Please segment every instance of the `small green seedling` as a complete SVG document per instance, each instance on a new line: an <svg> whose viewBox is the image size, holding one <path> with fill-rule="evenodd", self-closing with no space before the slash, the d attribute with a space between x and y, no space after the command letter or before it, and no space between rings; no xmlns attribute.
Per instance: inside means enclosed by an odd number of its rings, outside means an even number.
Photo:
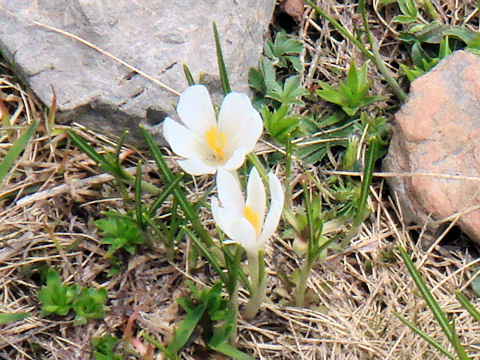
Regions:
<svg viewBox="0 0 480 360"><path fill-rule="evenodd" d="M105 314L104 303L107 298L107 294L106 290L102 288L96 290L92 288L87 288L85 287L81 289L80 293L76 299L73 304L73 308L76 312L75 323L77 325L82 325L86 323L88 319L96 319L103 318Z"/></svg>
<svg viewBox="0 0 480 360"><path fill-rule="evenodd" d="M264 50L265 55L269 58L276 67L281 69L288 68L291 64L296 72L302 72L302 66L298 56L303 49L303 45L302 42L291 38L283 31L281 31L276 34L274 41L266 40Z"/></svg>
<svg viewBox="0 0 480 360"><path fill-rule="evenodd" d="M378 96L367 96L372 82L367 81L367 65L365 64L358 70L354 62L352 62L347 73L347 77L346 82L342 81L339 82L339 88L336 88L326 83L322 82L319 83L322 89L316 90L316 93L323 99L329 102L339 105L346 114L350 116L354 116L358 110L378 101L386 99L384 97Z"/></svg>
<svg viewBox="0 0 480 360"><path fill-rule="evenodd" d="M78 289L76 285L67 285L62 283L57 272L53 269L49 269L47 275L47 285L41 288L38 294L39 299L42 303L42 315L54 313L61 316L66 316L73 306L73 302L76 297Z"/></svg>
<svg viewBox="0 0 480 360"><path fill-rule="evenodd" d="M229 308L228 303L221 295L222 283L219 282L210 288L199 290L191 283L188 284L192 292L193 298L185 297L177 300L187 314L179 326L175 329L173 339L166 347L160 344L146 335L147 339L164 353L169 360L177 360L179 351L184 347L186 343L191 341L192 336L197 336L201 334L203 341L210 349L223 354L235 360L253 360L253 358L242 352L226 342L234 328L234 323L235 311ZM194 332L195 328L201 330L200 332Z"/></svg>
<svg viewBox="0 0 480 360"><path fill-rule="evenodd" d="M66 316L72 309L76 312L75 324L85 324L88 319L95 319L103 317L105 314L103 305L107 297L107 293L105 289L94 289L85 287L80 289L75 285L67 285L62 283L58 274L55 269L50 268L47 273L47 285L41 288L38 295L40 301L42 304L41 316L45 316L53 313L62 316Z"/></svg>
<svg viewBox="0 0 480 360"><path fill-rule="evenodd" d="M405 24L416 22L418 17L418 10L417 8L414 0L397 0L397 2L399 6L402 13L402 15L397 15L399 16L394 17L393 21Z"/></svg>
<svg viewBox="0 0 480 360"><path fill-rule="evenodd" d="M109 274L111 276L118 272L119 264L114 254L121 249L123 249L133 255L135 252L137 246L142 244L144 240L144 234L137 221L133 217L113 211L105 212L106 218L97 220L93 223L101 230L102 237L99 243L108 245L109 248L105 256L107 258L111 261L113 268Z"/></svg>
<svg viewBox="0 0 480 360"><path fill-rule="evenodd" d="M93 341L94 351L93 355L95 360L121 360L123 359L121 355L115 352L115 348L120 339L113 336L104 336L100 338L94 338Z"/></svg>

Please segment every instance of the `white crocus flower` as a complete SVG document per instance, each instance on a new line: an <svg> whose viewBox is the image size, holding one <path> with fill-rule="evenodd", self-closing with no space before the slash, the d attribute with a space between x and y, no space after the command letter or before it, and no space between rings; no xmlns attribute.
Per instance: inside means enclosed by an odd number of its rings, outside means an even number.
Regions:
<svg viewBox="0 0 480 360"><path fill-rule="evenodd" d="M268 174L271 198L270 208L265 219L266 205L266 196L264 186L256 168L252 168L248 179L246 202L243 196L238 179L232 173L225 171L219 171L217 175L217 185L218 199L214 196L211 201L212 214L217 224L228 237L230 242L238 243L243 247L249 256L258 256L258 252L265 249L266 242L276 230L283 209L284 195L281 185L277 177L272 173Z"/></svg>
<svg viewBox="0 0 480 360"><path fill-rule="evenodd" d="M225 243L233 242L240 244L245 250L247 254L250 280L250 298L243 315L246 320L254 317L263 301L266 293L266 276L263 261L263 255L267 241L276 230L283 209L284 195L281 185L277 177L272 173L268 174L271 201L268 213L265 218L266 208L266 195L264 186L256 168L252 168L247 183L247 199L243 197L240 184L236 176L229 172L220 169L217 175L217 185L218 199L214 196L211 201L212 214L217 224L230 239Z"/></svg>
<svg viewBox="0 0 480 360"><path fill-rule="evenodd" d="M182 121L183 125L170 118L166 118L163 124L163 134L173 151L184 159L178 161L181 168L191 175L213 174L219 169L224 169L230 171L238 169L243 163L246 155L252 151L262 132L263 126L260 115L253 107L247 95L242 93L232 92L226 95L220 108L217 121L208 90L202 85L192 85L181 94L177 107L177 113Z"/></svg>

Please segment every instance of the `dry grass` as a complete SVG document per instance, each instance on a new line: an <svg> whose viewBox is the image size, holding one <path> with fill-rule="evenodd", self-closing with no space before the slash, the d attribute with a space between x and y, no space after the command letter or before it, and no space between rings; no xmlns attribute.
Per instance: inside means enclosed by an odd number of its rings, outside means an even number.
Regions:
<svg viewBox="0 0 480 360"><path fill-rule="evenodd" d="M122 276L107 278L105 274L109 264L103 257L105 251L98 243L99 236L92 223L104 209L120 207L121 203L109 178L99 174L95 164L72 146L63 134L51 138L42 126L0 189L0 312L32 312L32 317L0 327L0 359L91 359L91 339L108 333L121 337L129 316L140 307L135 329L145 331L161 341L169 340L175 322L183 317L174 298L186 293L183 279L187 276L200 283L212 281L199 264L199 269L188 269L185 255L188 242L179 246L175 262L169 264L161 248L140 250L134 257L125 257ZM443 248L436 243L427 250L419 246L426 235L418 228L407 228L395 202L388 193L382 179L375 183L371 200L372 214L345 252L332 255L314 268L310 282L309 305L304 310L290 305L290 288L277 275L290 272L301 263L288 242L276 236L267 249L269 280L268 301L254 321L240 323L239 346L261 359L443 359L440 355L403 325L390 311L395 310L417 324L446 347L451 349L424 302L415 291L415 286L399 257L392 251L397 241L409 249L430 288L444 310L454 316L458 332L472 359L480 359L480 327L457 302L453 290L468 290L479 261L464 248ZM40 284L39 272L43 265L55 265L65 280L83 285L106 288L108 292L108 314L103 320L90 322L84 326L73 326L72 317L39 317L38 291ZM361 54L353 45L341 40L323 20L315 20L310 11L298 32L312 60L306 64L303 80L308 88L319 79L335 83L352 60L363 61ZM7 103L11 113L19 110L14 132L24 129L35 118L43 118L43 109L10 74L0 76L0 96L14 95L20 100ZM390 12L382 10L373 18L372 29L382 45L382 51L390 60L403 61L407 53L392 39ZM341 4L331 0L324 0L320 5L351 31L361 24L352 1ZM453 7L453 0L442 7L448 23L462 22L458 14L472 14L466 1ZM114 146L114 140L105 138L74 125L75 129L99 148ZM186 359L223 358L203 352L201 344L194 343L181 355ZM201 178L187 185L193 197L202 196L212 179ZM370 75L374 79L373 92L387 94L378 73L370 66ZM8 149L12 141L4 130L0 134L0 159ZM135 150L124 149L124 162L127 167L140 156ZM146 168L145 175L148 180L161 186L153 171ZM277 150L264 142L260 154ZM302 171L302 164L295 163L293 173L299 175ZM326 104L319 103L312 111L318 111ZM314 174L321 183L323 174ZM480 308L480 300L473 303Z"/></svg>

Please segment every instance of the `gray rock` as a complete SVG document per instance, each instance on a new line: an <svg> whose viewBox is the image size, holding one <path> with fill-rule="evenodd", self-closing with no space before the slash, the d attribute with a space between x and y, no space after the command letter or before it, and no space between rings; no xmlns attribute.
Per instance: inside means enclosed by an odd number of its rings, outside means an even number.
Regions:
<svg viewBox="0 0 480 360"><path fill-rule="evenodd" d="M431 224L432 231L437 225L431 220L440 220L461 212L457 225L475 241L480 243L480 210L465 212L468 208L480 205L480 184L479 180L460 178L461 177L480 177L480 57L463 51L459 51L442 60L433 70L412 82L409 97L396 116L394 131L388 154L384 161L384 170L396 172L413 172L433 175L430 176L397 177L389 180L389 185L397 193L406 221ZM451 178L437 176L433 174L444 174L452 176Z"/></svg>
<svg viewBox="0 0 480 360"><path fill-rule="evenodd" d="M220 34L223 50L233 89L239 91L248 91L247 73L249 66L256 66L263 47L264 35L272 16L275 0L144 0L140 1L122 0L0 0L0 47L38 97L48 106L52 99L51 84L55 88L60 122L76 121L94 129L117 134L128 128L138 141L138 123L154 131L167 114L172 114L178 97L93 49L71 38L36 25L32 21L59 28L86 40L148 74L179 92L183 91L188 85L183 74L183 63L187 64L197 80L200 73L205 73L205 84L219 97L218 73L212 25L212 21L216 22Z"/></svg>

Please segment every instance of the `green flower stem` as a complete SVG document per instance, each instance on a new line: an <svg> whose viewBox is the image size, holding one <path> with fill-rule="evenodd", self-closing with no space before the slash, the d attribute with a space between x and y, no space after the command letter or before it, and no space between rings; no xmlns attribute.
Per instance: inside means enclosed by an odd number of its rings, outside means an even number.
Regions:
<svg viewBox="0 0 480 360"><path fill-rule="evenodd" d="M231 333L229 337L230 341L230 344L235 345L236 343L237 336L238 320L239 298L238 292L239 286L238 287L239 282L237 282L233 292L234 293L230 294L229 309L233 310L234 312L233 328Z"/></svg>
<svg viewBox="0 0 480 360"><path fill-rule="evenodd" d="M297 307L304 307L305 303L305 293L307 285L308 278L313 264L309 264L311 263L306 258L305 260L300 273L298 285L297 285L295 293L295 303Z"/></svg>
<svg viewBox="0 0 480 360"><path fill-rule="evenodd" d="M247 252L248 262L248 269L249 267L251 285L250 298L242 314L245 319L248 320L253 319L257 313L266 296L266 277L264 259L264 252L265 251L261 250L257 253L249 254Z"/></svg>
<svg viewBox="0 0 480 360"><path fill-rule="evenodd" d="M290 208L291 204L291 168L292 150L292 146L290 134L289 133L287 140L285 164L285 206Z"/></svg>
<svg viewBox="0 0 480 360"><path fill-rule="evenodd" d="M385 65L383 61L376 45L371 34L370 30L366 11L365 6L365 0L359 0L358 6L362 15L363 23L367 39L373 52L373 59L371 59L375 64L380 72L384 77L387 82L390 86L397 97L401 102L405 101L407 96L405 92L401 89L399 85Z"/></svg>
<svg viewBox="0 0 480 360"><path fill-rule="evenodd" d="M435 20L440 18L440 16L436 9L433 5L431 1L432 0L421 0L420 3L423 8L428 15L433 19Z"/></svg>
<svg viewBox="0 0 480 360"><path fill-rule="evenodd" d="M259 174L264 182L268 184L268 180L267 173L263 165L257 155L253 153L251 153L247 155L248 160L255 166L259 173Z"/></svg>
<svg viewBox="0 0 480 360"><path fill-rule="evenodd" d="M312 7L315 11L323 17L337 29L341 33L360 49L361 52L369 59L374 61L374 55L364 47L362 43L357 39L343 26L331 17L314 3L313 1L309 0L304 0L308 5Z"/></svg>

